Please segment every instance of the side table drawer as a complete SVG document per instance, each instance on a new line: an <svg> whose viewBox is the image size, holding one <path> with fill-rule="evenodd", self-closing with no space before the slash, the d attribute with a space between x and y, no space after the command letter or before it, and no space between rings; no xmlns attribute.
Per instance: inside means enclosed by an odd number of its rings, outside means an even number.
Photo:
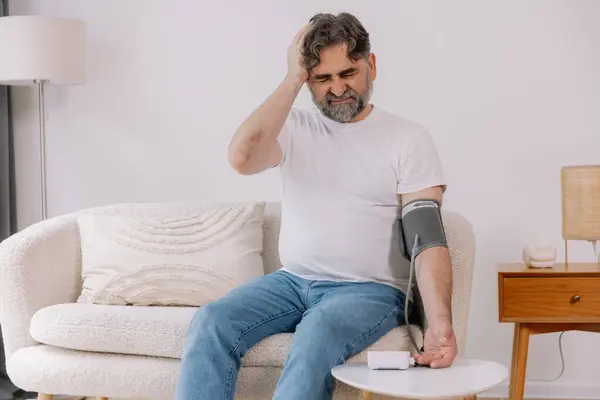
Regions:
<svg viewBox="0 0 600 400"><path fill-rule="evenodd" d="M567 322L571 320L596 322L600 320L600 277L535 277L504 277L500 282L500 312L501 320L517 322L521 319L533 322L535 320L542 322Z"/></svg>

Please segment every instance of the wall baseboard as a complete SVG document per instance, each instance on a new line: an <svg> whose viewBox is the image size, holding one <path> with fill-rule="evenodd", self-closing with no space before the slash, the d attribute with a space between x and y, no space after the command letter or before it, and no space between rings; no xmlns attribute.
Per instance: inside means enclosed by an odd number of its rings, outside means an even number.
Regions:
<svg viewBox="0 0 600 400"><path fill-rule="evenodd" d="M527 399L549 399L558 400L563 399L576 400L597 400L600 396L600 384L590 384L578 382L537 382L526 382L524 397ZM509 383L506 382L490 390L478 395L478 399L507 399Z"/></svg>

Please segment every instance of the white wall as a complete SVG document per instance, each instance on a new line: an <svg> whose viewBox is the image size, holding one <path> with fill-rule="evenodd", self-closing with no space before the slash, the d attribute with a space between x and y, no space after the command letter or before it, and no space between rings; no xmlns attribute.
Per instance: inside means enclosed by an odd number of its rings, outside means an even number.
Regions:
<svg viewBox="0 0 600 400"><path fill-rule="evenodd" d="M600 26L594 23L600 15L600 2L592 0L402 1L377 2L377 11L365 1L330 0L278 1L144 1L13 0L10 4L13 14L40 13L84 18L89 24L89 84L79 87L48 90L49 212L55 215L95 205L134 200L277 199L279 188L275 173L252 177L238 177L226 163L226 147L236 127L274 88L285 75L287 46L298 29L317 11L354 11L370 30L379 70L373 102L427 126L437 143L450 183L446 205L470 218L477 233L478 247L467 356L497 360L509 366L512 326L498 324L496 262L519 261L521 246L535 236L544 235L559 247L559 258L563 257L560 241L560 166L567 164L599 163L600 133ZM39 220L38 159L35 95L22 88L14 93L15 111L19 223L21 228ZM528 393L574 398L586 394L599 398L597 358L600 353L600 336L577 332L564 334L565 374L556 382L527 384ZM531 340L529 377L553 378L560 370L557 334ZM589 244L573 244L573 257L579 260L594 260ZM298 106L311 106L306 90L298 101Z"/></svg>

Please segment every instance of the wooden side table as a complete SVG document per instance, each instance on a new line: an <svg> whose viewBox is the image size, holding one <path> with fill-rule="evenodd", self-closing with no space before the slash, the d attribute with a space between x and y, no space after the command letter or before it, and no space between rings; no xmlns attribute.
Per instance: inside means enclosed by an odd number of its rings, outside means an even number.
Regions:
<svg viewBox="0 0 600 400"><path fill-rule="evenodd" d="M530 335L576 330L594 332L600 332L600 263L578 263L556 264L551 268L538 269L528 267L521 263L500 264L498 271L499 321L514 323L514 331L509 393L509 400L523 400L529 340Z"/></svg>

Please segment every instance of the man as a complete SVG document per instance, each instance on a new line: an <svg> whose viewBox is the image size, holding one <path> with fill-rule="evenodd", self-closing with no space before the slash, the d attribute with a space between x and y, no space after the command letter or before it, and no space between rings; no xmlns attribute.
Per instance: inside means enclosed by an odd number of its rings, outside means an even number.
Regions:
<svg viewBox="0 0 600 400"><path fill-rule="evenodd" d="M241 125L232 139L229 150L229 160L234 169L245 175L255 174L270 168L279 168L283 181L282 216L280 238L281 269L233 290L221 299L198 310L191 324L183 355L177 393L177 400L232 400L242 357L255 344L268 336L284 332L294 332L292 344L273 398L280 400L331 400L334 387L330 369L360 352L405 321L404 311L410 262L404 258L393 233L398 206L419 199L429 199L441 204L445 183L436 150L428 134L421 128L369 103L376 74L376 57L370 50L369 35L354 16L344 13L338 15L318 14L297 34L288 50L288 74L279 86ZM447 247L442 243L422 250L416 258L416 277L428 322L423 353L415 356L418 363L437 368L450 366L457 352L451 317L452 271ZM305 83L308 87L318 111L310 112L292 108L295 98Z"/></svg>

